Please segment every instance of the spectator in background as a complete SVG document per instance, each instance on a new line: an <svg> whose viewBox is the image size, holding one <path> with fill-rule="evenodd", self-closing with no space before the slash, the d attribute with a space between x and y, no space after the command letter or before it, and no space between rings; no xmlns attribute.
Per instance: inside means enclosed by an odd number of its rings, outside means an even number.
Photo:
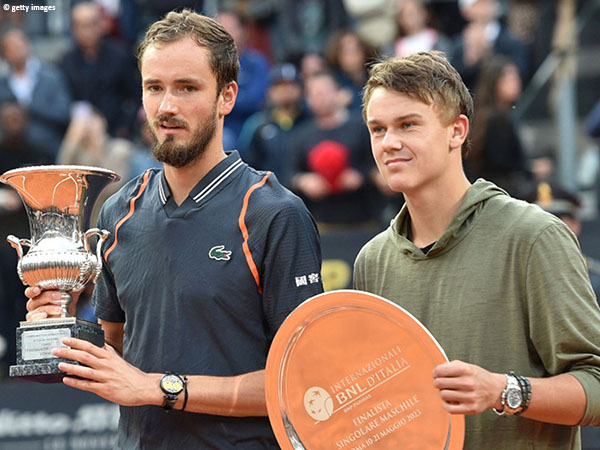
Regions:
<svg viewBox="0 0 600 450"><path fill-rule="evenodd" d="M5 77L0 78L0 103L9 102L16 102L27 111L28 118L26 132L28 143L43 153L47 162L54 162L63 135L69 120L70 97L66 86L59 72L51 66L44 64L31 54L28 38L20 28L9 28L0 36L0 47L3 57L9 65L9 74Z"/></svg>
<svg viewBox="0 0 600 450"><path fill-rule="evenodd" d="M286 63L271 69L269 87L267 93L267 109L254 114L245 123L240 138L240 153L244 161L256 169L273 171L284 186L288 184L289 178L287 173L291 133L307 120L308 115L303 104L303 92L297 69L291 63Z"/></svg>
<svg viewBox="0 0 600 450"><path fill-rule="evenodd" d="M245 25L246 42L248 47L263 53L271 63L275 58L273 51L272 39L276 39L276 24L279 11L279 0L219 0L219 5L221 10L230 11L234 11L242 18ZM206 10L205 14L210 15L210 11Z"/></svg>
<svg viewBox="0 0 600 450"><path fill-rule="evenodd" d="M324 71L328 69L328 64L325 58L322 54L318 53L311 52L307 52L301 56L298 62L298 65L300 73L300 78L303 83L314 74Z"/></svg>
<svg viewBox="0 0 600 450"><path fill-rule="evenodd" d="M239 136L244 122L253 114L257 112L263 107L268 85L268 78L269 64L264 54L256 50L248 48L244 26L241 17L236 12L229 11L219 13L216 18L234 39L238 51L240 63L240 71L238 79L238 95L234 109L225 119L223 134L223 145L227 150L237 149Z"/></svg>
<svg viewBox="0 0 600 450"><path fill-rule="evenodd" d="M554 183L542 181L523 198L528 202L536 204L546 211L556 216L562 220L577 237L581 235L582 224L579 218L581 203L579 199L575 194L560 186ZM586 260L591 282L595 292L597 300L600 293L600 261L584 255Z"/></svg>
<svg viewBox="0 0 600 450"><path fill-rule="evenodd" d="M528 80L528 57L527 50L523 43L511 34L506 26L500 22L501 10L500 0L459 0L460 12L467 21L462 33L458 36L453 44L453 48L449 55L453 65L459 72L467 87L472 88L476 82L482 62L491 56L497 54L504 55L510 58L518 68L522 80Z"/></svg>
<svg viewBox="0 0 600 450"><path fill-rule="evenodd" d="M517 67L512 61L502 56L494 56L484 64L478 80L474 95L475 115L471 131L472 148L465 165L467 174L472 182L481 177L493 182L508 191L512 196L521 197L530 179L529 165L516 126L511 117L511 109L521 93L522 82Z"/></svg>
<svg viewBox="0 0 600 450"><path fill-rule="evenodd" d="M30 127L29 122L29 117L26 109L17 102L6 102L0 106L0 125L1 129L0 150L0 174L12 169L26 166L48 164L54 163L54 159L50 160L44 149L39 147L36 143L31 141L28 131Z"/></svg>
<svg viewBox="0 0 600 450"><path fill-rule="evenodd" d="M20 199L15 190L0 183L0 236L2 240L0 247L0 349L4 340L4 353L0 350L0 379L7 375L9 365L15 364L16 352L15 329L20 321L24 320L26 312L22 293L23 285L17 274L17 255L9 245L5 245L5 237L10 234L18 236L28 236L30 232L26 212ZM30 142L28 134L29 125L27 112L22 106L15 102L8 102L0 105L0 174L15 168L49 163L45 154Z"/></svg>
<svg viewBox="0 0 600 450"><path fill-rule="evenodd" d="M106 38L103 23L102 11L98 5L92 2L83 2L74 6L72 12L72 21L73 47L63 56L61 64L74 100L87 102L94 106L107 120L109 133L123 137L130 136L139 104L139 75L135 67L135 60L119 44Z"/></svg>
<svg viewBox="0 0 600 450"><path fill-rule="evenodd" d="M338 82L341 87L348 95L348 106L352 112L360 113L362 101L361 96L362 89L368 77L368 68L374 61L376 57L376 50L354 31L349 29L345 29L337 32L333 37L327 48L326 54L329 67L333 70Z"/></svg>
<svg viewBox="0 0 600 450"><path fill-rule="evenodd" d="M310 77L305 83L305 92L306 100L314 118L301 127L292 135L290 160L291 168L291 186L303 199L319 225L322 232L333 226L348 225L362 225L373 218L372 204L370 196L370 178L375 170L371 155L368 131L359 115L352 115L345 105L342 92L333 74L329 72L320 72Z"/></svg>
<svg viewBox="0 0 600 450"><path fill-rule="evenodd" d="M396 13L396 4L397 0L344 0L344 6L349 15L353 20L356 30L361 37L373 47L378 49L388 47L394 40L396 33L395 17Z"/></svg>
<svg viewBox="0 0 600 450"><path fill-rule="evenodd" d="M350 26L350 19L346 11L342 0L281 0L276 27L277 27L276 38L271 41L278 61L297 61L304 55L311 53L323 55L325 50L325 45L336 31Z"/></svg>
<svg viewBox="0 0 600 450"><path fill-rule="evenodd" d="M405 57L411 54L423 51L439 50L448 53L450 49L450 40L441 32L431 26L430 19L430 15L425 5L423 0L397 0L397 9L396 20L398 36L394 42L393 55L400 57Z"/></svg>
<svg viewBox="0 0 600 450"><path fill-rule="evenodd" d="M121 180L112 184L103 191L97 201L98 205L95 209L91 222L94 227L100 207L106 199L116 192L128 180L129 170L129 163L134 148L130 141L122 138L113 138L108 133L106 120L99 111L94 111L88 104L80 103L73 110L73 116L62 143L57 160L58 164L73 165L81 165L106 168L115 172L121 176Z"/></svg>
<svg viewBox="0 0 600 450"><path fill-rule="evenodd" d="M143 106L138 111L133 143L134 147L129 164L129 172L128 179L132 179L141 174L150 168L161 168L162 164L153 157L152 153L152 149L155 143Z"/></svg>

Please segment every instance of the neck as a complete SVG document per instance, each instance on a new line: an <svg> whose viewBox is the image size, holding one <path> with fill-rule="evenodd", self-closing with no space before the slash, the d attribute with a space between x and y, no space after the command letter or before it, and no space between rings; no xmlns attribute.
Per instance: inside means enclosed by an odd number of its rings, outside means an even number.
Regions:
<svg viewBox="0 0 600 450"><path fill-rule="evenodd" d="M24 59L24 60L15 61L12 65L12 69L13 73L20 77L26 74L27 63L28 59Z"/></svg>
<svg viewBox="0 0 600 450"><path fill-rule="evenodd" d="M221 146L220 150L212 151L207 148L205 153L189 164L183 167L178 168L164 164L165 176L174 199L178 206L183 202L190 192L198 183L204 177L221 161L227 156L225 154Z"/></svg>
<svg viewBox="0 0 600 450"><path fill-rule="evenodd" d="M99 44L95 46L84 46L80 47L83 55L86 60L90 60L96 58L99 52L99 50L100 44Z"/></svg>
<svg viewBox="0 0 600 450"><path fill-rule="evenodd" d="M14 72L18 77L24 76L26 73L26 65L24 64L21 64L13 66Z"/></svg>
<svg viewBox="0 0 600 450"><path fill-rule="evenodd" d="M404 192L405 199L411 220L411 234L413 242L416 246L422 248L435 242L439 239L447 228L456 212L460 206L470 186L469 182L462 171L460 176L448 181L442 180L435 186L420 187L416 192Z"/></svg>

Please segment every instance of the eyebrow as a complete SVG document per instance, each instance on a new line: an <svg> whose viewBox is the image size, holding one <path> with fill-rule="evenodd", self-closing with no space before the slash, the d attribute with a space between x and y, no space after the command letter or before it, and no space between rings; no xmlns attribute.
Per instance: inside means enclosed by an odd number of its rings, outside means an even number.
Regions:
<svg viewBox="0 0 600 450"><path fill-rule="evenodd" d="M404 115L395 117L392 122L400 122L409 119L417 118L421 118L422 117L420 114L416 113L411 113ZM367 121L367 124L375 124L379 123L379 121L375 119L371 119Z"/></svg>
<svg viewBox="0 0 600 450"><path fill-rule="evenodd" d="M180 78L182 79L177 79L176 78L175 83L182 84L201 84L200 80L189 78ZM144 85L153 84L157 84L161 83L161 79L147 79L142 81Z"/></svg>

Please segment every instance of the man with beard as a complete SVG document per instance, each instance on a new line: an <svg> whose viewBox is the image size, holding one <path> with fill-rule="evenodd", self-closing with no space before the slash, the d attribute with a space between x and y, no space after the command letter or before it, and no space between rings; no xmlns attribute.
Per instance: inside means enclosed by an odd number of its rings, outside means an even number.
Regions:
<svg viewBox="0 0 600 450"><path fill-rule="evenodd" d="M93 392L122 406L116 448L232 448L278 448L268 422L264 390L264 370L268 348L281 322L302 300L321 292L319 243L315 223L299 199L280 186L271 173L258 172L244 164L236 152L224 153L222 145L223 120L235 104L239 66L233 40L219 23L186 10L180 13L172 12L150 27L138 51L145 111L156 142L153 155L165 164L162 170L152 168L126 185L103 205L98 225L112 233L103 250L103 271L93 293L95 312L104 329L107 344L102 349L74 338L62 341L70 348L54 349L55 356L77 361L84 365L61 364L66 385ZM38 288L27 288L29 320L57 315L59 311L50 302L57 292L40 292Z"/></svg>

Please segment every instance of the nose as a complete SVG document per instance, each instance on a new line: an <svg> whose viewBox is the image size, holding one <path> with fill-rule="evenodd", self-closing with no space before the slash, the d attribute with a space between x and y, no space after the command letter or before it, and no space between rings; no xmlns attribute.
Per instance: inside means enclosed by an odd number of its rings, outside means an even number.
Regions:
<svg viewBox="0 0 600 450"><path fill-rule="evenodd" d="M158 113L161 114L176 115L178 110L176 105L175 98L170 92L166 91L159 105Z"/></svg>
<svg viewBox="0 0 600 450"><path fill-rule="evenodd" d="M382 140L382 147L385 151L398 150L402 149L402 142L394 132L393 134L393 130L387 130Z"/></svg>

